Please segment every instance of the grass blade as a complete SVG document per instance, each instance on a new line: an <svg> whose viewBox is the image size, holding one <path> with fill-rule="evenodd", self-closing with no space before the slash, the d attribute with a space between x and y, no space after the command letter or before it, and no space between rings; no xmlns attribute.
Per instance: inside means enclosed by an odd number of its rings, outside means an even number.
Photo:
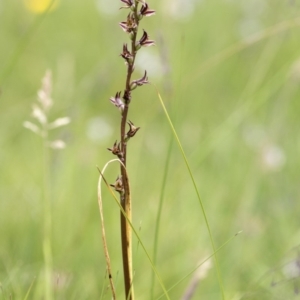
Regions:
<svg viewBox="0 0 300 300"><path fill-rule="evenodd" d="M159 99L167 119L171 128L180 150L189 173L191 179L198 199L205 222L209 235L210 240L214 255L215 265L217 273L220 288L222 296L222 299L225 299L224 289L221 276L219 265L216 253L216 249L213 238L212 234L208 220L202 200L193 175L188 161L183 148L174 126L170 117L164 103L160 94L156 87L155 87Z"/></svg>
<svg viewBox="0 0 300 300"><path fill-rule="evenodd" d="M31 291L36 278L35 277L31 284L24 298L24 300L27 300Z"/></svg>

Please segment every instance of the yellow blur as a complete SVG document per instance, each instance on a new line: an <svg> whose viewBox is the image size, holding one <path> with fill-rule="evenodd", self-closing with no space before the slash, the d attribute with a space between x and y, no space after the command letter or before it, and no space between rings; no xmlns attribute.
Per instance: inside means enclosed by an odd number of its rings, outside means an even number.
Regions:
<svg viewBox="0 0 300 300"><path fill-rule="evenodd" d="M57 7L59 0L23 0L25 5L28 10L34 13L39 14L45 12L50 7L49 11L51 11L55 9Z"/></svg>

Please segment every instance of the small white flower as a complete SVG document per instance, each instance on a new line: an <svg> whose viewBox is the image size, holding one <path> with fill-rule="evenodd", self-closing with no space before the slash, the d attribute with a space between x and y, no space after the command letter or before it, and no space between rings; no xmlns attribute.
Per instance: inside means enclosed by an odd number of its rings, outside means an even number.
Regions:
<svg viewBox="0 0 300 300"><path fill-rule="evenodd" d="M38 96L38 100L42 105L44 110L49 110L50 108L53 104L53 100L46 94L44 90L39 90L37 94Z"/></svg>
<svg viewBox="0 0 300 300"><path fill-rule="evenodd" d="M72 121L71 120L69 117L62 117L64 118L59 118L57 119L53 122L48 125L48 129L52 129L67 125L68 124Z"/></svg>
<svg viewBox="0 0 300 300"><path fill-rule="evenodd" d="M40 123L41 124L43 125L47 123L47 118L44 112L38 105L34 104L32 106L33 111L32 109L32 116L37 119Z"/></svg>
<svg viewBox="0 0 300 300"><path fill-rule="evenodd" d="M38 103L34 103L32 106L32 115L40 124L40 126L26 120L23 124L24 127L37 134L45 139L48 146L54 149L62 149L66 147L65 143L61 140L57 140L50 142L47 141L48 131L59 127L64 126L70 123L70 118L68 117L57 118L54 122L48 123L48 112L53 104L53 100L51 98L51 92L52 88L51 79L51 72L47 71L42 81L42 88L38 92Z"/></svg>
<svg viewBox="0 0 300 300"><path fill-rule="evenodd" d="M28 129L37 134L41 135L42 133L38 126L35 124L28 121L25 121L23 124L24 127Z"/></svg>
<svg viewBox="0 0 300 300"><path fill-rule="evenodd" d="M50 142L49 146L53 149L64 149L66 146L65 142L61 140L57 140Z"/></svg>
<svg viewBox="0 0 300 300"><path fill-rule="evenodd" d="M41 90L38 91L38 99L42 106L45 111L49 110L49 109L53 104L53 100L51 99L52 85L52 74L50 70L47 70L45 75L43 79L42 80L42 86Z"/></svg>

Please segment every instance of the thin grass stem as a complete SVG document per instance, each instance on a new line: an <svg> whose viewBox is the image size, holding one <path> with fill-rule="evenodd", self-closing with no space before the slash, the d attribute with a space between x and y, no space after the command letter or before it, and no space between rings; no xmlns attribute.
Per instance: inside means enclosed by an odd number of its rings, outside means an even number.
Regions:
<svg viewBox="0 0 300 300"><path fill-rule="evenodd" d="M238 42L232 45L208 59L202 64L198 68L192 75L188 77L188 80L184 82L184 86L190 85L193 81L197 80L199 75L205 72L211 68L221 63L232 56L250 47L263 40L281 33L296 27L300 27L300 16L290 20L286 20L269 27L263 30L253 34L244 40Z"/></svg>
<svg viewBox="0 0 300 300"><path fill-rule="evenodd" d="M29 296L33 286L36 279L35 277L34 279L30 285L28 290L24 298L24 300L27 300Z"/></svg>
<svg viewBox="0 0 300 300"><path fill-rule="evenodd" d="M218 280L223 300L225 299L224 287L223 286L220 269L217 256L216 253L216 249L211 230L209 223L201 197L193 175L188 161L186 156L182 145L176 131L171 119L165 106L161 96L159 92L155 86L153 85L154 86L156 90L161 104L167 119L169 123L175 138L177 142L185 163L187 168L194 187L201 209L205 222L208 231L211 244L214 254L215 252L214 258L216 270L217 272Z"/></svg>
<svg viewBox="0 0 300 300"><path fill-rule="evenodd" d="M169 170L171 154L174 139L172 134L169 144L166 159L165 161L165 165L163 169L164 170L162 184L161 190L159 198L159 202L156 220L155 227L154 241L153 250L153 263L155 267L156 265L157 257L158 245L159 237L159 233L161 218L165 192L166 183ZM151 280L150 299L154 299L155 276L154 272L152 275Z"/></svg>
<svg viewBox="0 0 300 300"><path fill-rule="evenodd" d="M44 183L43 187L44 199L43 204L44 202L44 209L43 218L44 223L43 246L43 253L45 268L44 281L45 279L44 286L45 286L44 293L45 300L53 300L52 281L52 270L53 266L52 249L52 209L51 198L50 193L51 189L49 165L50 164L49 153L48 141L47 134L47 130L44 130L45 136L43 140L43 179Z"/></svg>
<svg viewBox="0 0 300 300"><path fill-rule="evenodd" d="M98 202L100 215L101 223L102 243L103 241L104 252L106 261L108 277L112 294L112 299L116 300L116 294L113 280L111 264L110 259L107 242L106 238L105 225L104 220L103 207L101 193L101 182L98 182ZM98 170L101 176L98 180L103 179L106 185L108 185L108 184L102 173L100 169L98 167Z"/></svg>
<svg viewBox="0 0 300 300"><path fill-rule="evenodd" d="M230 238L218 248L216 250L216 252L215 252L210 255L198 265L191 271L188 273L173 285L167 290L169 292L185 280L191 275L200 267L206 262L210 259L214 257L216 253L217 253L233 240L233 239L241 233L243 232L241 231L240 231ZM162 295L155 299L157 300L161 299L164 295L163 293Z"/></svg>

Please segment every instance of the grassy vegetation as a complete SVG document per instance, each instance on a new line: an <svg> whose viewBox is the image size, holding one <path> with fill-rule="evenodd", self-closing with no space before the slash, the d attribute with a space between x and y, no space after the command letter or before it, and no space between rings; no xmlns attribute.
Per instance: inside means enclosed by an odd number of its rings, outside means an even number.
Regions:
<svg viewBox="0 0 300 300"><path fill-rule="evenodd" d="M238 0L186 1L176 12L175 1L150 0L151 7L157 11L157 16L144 20L150 37L156 40L157 47L145 48L142 65L148 64L149 79L159 89L184 149L202 199L217 249L238 232L244 231L218 252L219 263L226 299L293 299L298 278L292 277L299 243L299 173L300 51L300 8L297 1L261 0ZM112 109L109 98L122 87L126 70L118 56L122 50L120 46L126 39L117 24L125 15L118 11L119 0L109 15L101 7L109 8L105 1L63 1L46 16L33 14L18 0L8 0L0 2L0 166L0 299L27 299L43 299L43 215L42 140L21 126L28 119L46 69L52 69L54 105L50 113L50 120L67 115L73 120L68 126L50 132L50 138L61 138L68 144L65 150L49 152L52 208L53 299L110 299L101 239L97 194L98 170L112 157L106 148L111 147L118 133L119 112ZM211 254L212 250L202 211L182 156L175 141L170 144L172 132L153 85L148 85L136 91L130 114L141 128L130 147L127 165L131 180L133 208L133 223L148 251L152 255L159 204L162 198L161 220L159 227L156 267L167 289L183 278ZM118 298L124 299L119 230L119 208L104 187L104 207L107 235ZM152 269L138 241L134 238L135 299L158 299L163 291L157 282L151 292ZM193 299L222 299L213 260L212 267L201 280ZM171 299L180 299L193 275L191 275L168 292ZM113 184L118 168L115 164L106 173L107 179Z"/></svg>

